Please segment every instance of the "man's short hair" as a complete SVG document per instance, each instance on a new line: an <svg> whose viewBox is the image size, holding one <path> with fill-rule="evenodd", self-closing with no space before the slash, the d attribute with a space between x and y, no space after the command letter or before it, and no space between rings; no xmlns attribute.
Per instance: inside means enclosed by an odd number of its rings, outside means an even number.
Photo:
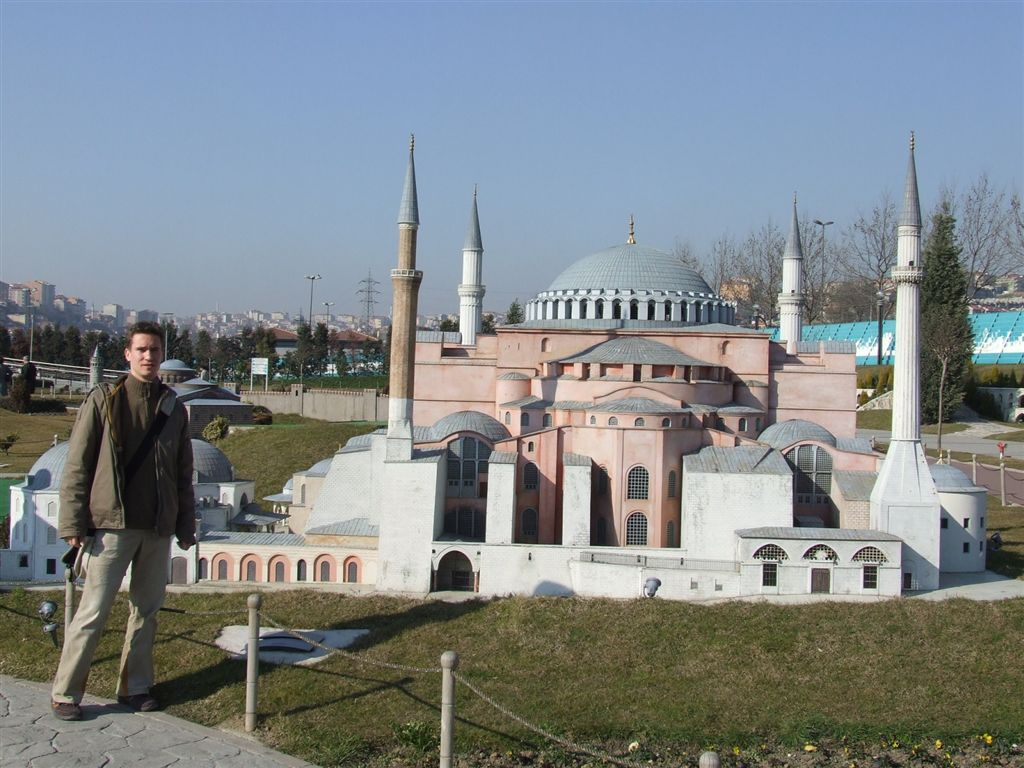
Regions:
<svg viewBox="0 0 1024 768"><path fill-rule="evenodd" d="M130 350L134 336L139 334L156 336L162 340L164 332L160 325L151 321L142 321L134 323L129 329L125 337L125 348Z"/></svg>

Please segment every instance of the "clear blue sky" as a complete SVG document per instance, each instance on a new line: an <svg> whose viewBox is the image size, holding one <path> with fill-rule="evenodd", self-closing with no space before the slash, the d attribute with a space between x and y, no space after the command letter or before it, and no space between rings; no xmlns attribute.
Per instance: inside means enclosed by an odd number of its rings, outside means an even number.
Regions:
<svg viewBox="0 0 1024 768"><path fill-rule="evenodd" d="M917 131L922 206L931 207L942 184L968 185L984 170L998 186L1021 191L1024 174L1024 6L1021 2L805 3L536 3L4 2L0 4L0 279L11 283L41 278L90 301L188 314L205 309L306 311L310 293L304 275L319 271L313 310L359 311L358 282L370 272L381 281L378 314L390 307L389 270L395 265L397 217L410 132L415 132L421 222L418 265L425 272L420 310L457 312L462 245L476 182L484 246L485 309L503 311L514 298L528 299L577 258L625 240L629 214L636 215L638 242L670 251L678 238L702 253L725 231L740 238L769 220L787 223L794 190L802 217L834 219L840 229L888 190L900 197L910 130Z"/></svg>

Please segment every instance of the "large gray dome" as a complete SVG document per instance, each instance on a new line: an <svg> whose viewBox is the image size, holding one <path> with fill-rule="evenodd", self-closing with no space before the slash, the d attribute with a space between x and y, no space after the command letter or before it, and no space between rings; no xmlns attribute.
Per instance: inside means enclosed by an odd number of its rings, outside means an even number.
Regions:
<svg viewBox="0 0 1024 768"><path fill-rule="evenodd" d="M212 444L199 439L191 439L194 463L194 470L196 474L196 482L208 483L234 482L234 470L227 456Z"/></svg>
<svg viewBox="0 0 1024 768"><path fill-rule="evenodd" d="M700 275L675 256L653 248L632 244L620 244L579 259L566 269L550 284L548 291L610 290L629 291L678 291L683 293L712 294L712 290Z"/></svg>
<svg viewBox="0 0 1024 768"><path fill-rule="evenodd" d="M823 426L806 420L798 419L792 419L770 425L758 436L758 441L780 450L799 442L814 441L836 446L837 442L835 436Z"/></svg>
<svg viewBox="0 0 1024 768"><path fill-rule="evenodd" d="M59 488L64 467L69 451L69 442L62 442L46 451L33 465L28 474L28 481L25 487L34 491Z"/></svg>

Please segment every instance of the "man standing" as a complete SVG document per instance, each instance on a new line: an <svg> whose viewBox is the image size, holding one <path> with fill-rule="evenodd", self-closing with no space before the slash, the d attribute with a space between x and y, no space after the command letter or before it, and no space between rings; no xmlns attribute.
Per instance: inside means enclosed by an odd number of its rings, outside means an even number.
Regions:
<svg viewBox="0 0 1024 768"><path fill-rule="evenodd" d="M20 372L20 376L24 381L29 395L34 394L37 384L37 368L27 355L23 357L23 363Z"/></svg>
<svg viewBox="0 0 1024 768"><path fill-rule="evenodd" d="M139 322L128 331L125 355L131 372L113 384L104 383L94 388L81 408L72 433L60 491L59 535L73 547L82 547L81 562L87 574L82 599L66 637L52 690L52 708L57 719L81 720L81 705L92 659L122 581L131 564L129 596L130 606L117 689L117 701L141 712L159 709L159 702L149 693L154 682L153 655L157 615L165 596L171 535L176 535L180 548L189 549L195 542L194 497L192 484L193 460L185 408L158 378L162 354L162 331L155 323Z"/></svg>

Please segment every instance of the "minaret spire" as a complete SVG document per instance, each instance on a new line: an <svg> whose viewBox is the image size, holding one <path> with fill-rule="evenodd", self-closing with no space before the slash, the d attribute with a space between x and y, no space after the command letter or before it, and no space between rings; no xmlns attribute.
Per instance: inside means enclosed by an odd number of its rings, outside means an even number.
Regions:
<svg viewBox="0 0 1024 768"><path fill-rule="evenodd" d="M460 329L463 345L472 346L476 344L476 337L482 327L482 299L485 293L485 287L481 282L483 248L479 221L476 186L475 185L469 222L463 248L463 261L462 280L458 288L460 300Z"/></svg>
<svg viewBox="0 0 1024 768"><path fill-rule="evenodd" d="M797 350L796 344L802 339L802 324L805 301L803 290L803 257L797 209L797 198L794 192L791 226L783 258L782 290L778 298L780 318L780 340L786 342L788 354L795 354Z"/></svg>
<svg viewBox="0 0 1024 768"><path fill-rule="evenodd" d="M386 457L389 461L409 460L412 456L413 436L414 369L416 325L419 286L422 280L422 272L416 269L416 249L419 221L414 159L414 137L411 137L407 170L398 220L399 236L397 268L392 270L393 304L389 385L389 418Z"/></svg>
<svg viewBox="0 0 1024 768"><path fill-rule="evenodd" d="M633 215L631 213L629 220L629 231L628 235L627 244L632 245L636 244L634 228L634 224L635 224Z"/></svg>
<svg viewBox="0 0 1024 768"><path fill-rule="evenodd" d="M897 231L897 263L890 273L896 288L896 333L894 363L892 438L870 499L870 523L872 528L897 535L903 540L902 575L904 589L933 589L939 586L941 550L940 533L941 506L920 438L920 291L923 275L921 260L921 221L915 160L915 141L912 133L903 207Z"/></svg>

